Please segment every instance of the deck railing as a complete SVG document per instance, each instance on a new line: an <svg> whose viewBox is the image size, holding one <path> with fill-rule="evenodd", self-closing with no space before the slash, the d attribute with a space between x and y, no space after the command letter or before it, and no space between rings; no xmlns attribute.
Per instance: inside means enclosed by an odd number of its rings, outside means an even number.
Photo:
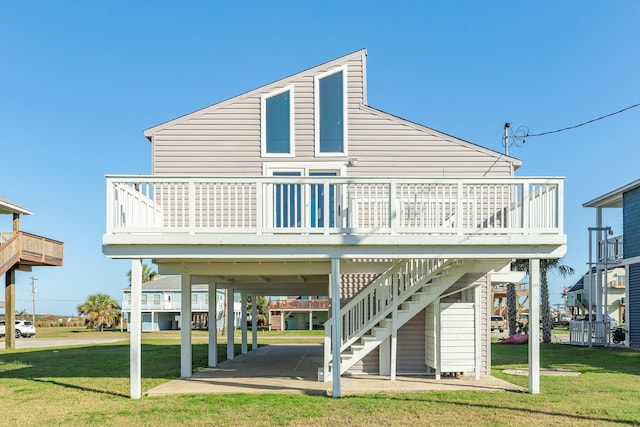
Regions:
<svg viewBox="0 0 640 427"><path fill-rule="evenodd" d="M292 299L287 299L285 300L273 300L269 301L269 310L311 310L315 309L320 310L327 310L329 307L329 299L314 299L310 300Z"/></svg>
<svg viewBox="0 0 640 427"><path fill-rule="evenodd" d="M299 233L320 234L440 235L489 234L512 235L562 234L563 214L563 178L477 178L443 179L316 177L254 177L250 178L142 176L107 176L107 217L106 234L152 234L169 233L192 234L219 233L268 234Z"/></svg>
<svg viewBox="0 0 640 427"><path fill-rule="evenodd" d="M610 238L605 241L598 242L598 259L600 262L604 262L606 257L608 262L612 263L620 260L624 258L623 249L623 235ZM605 245L607 245L606 250L606 255L605 252Z"/></svg>
<svg viewBox="0 0 640 427"><path fill-rule="evenodd" d="M0 232L0 275L5 273L14 264L18 261L33 265L48 265L59 266L63 264L63 243L61 242L21 231L16 232Z"/></svg>

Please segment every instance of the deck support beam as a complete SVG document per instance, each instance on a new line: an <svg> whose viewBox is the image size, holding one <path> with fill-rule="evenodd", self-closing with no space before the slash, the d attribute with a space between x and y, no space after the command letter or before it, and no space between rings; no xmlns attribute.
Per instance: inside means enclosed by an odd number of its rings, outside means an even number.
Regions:
<svg viewBox="0 0 640 427"><path fill-rule="evenodd" d="M213 282L209 282L208 287L208 304L209 308L208 319L208 367L217 367L217 320L218 316L217 293L217 285Z"/></svg>
<svg viewBox="0 0 640 427"><path fill-rule="evenodd" d="M181 355L181 378L188 378L192 376L192 337L191 324L192 314L191 297L192 293L191 278L190 274L183 273L181 276Z"/></svg>
<svg viewBox="0 0 640 427"><path fill-rule="evenodd" d="M130 399L139 399L141 396L141 329L142 325L141 318L142 273L142 261L134 258L131 262L131 320L129 324L130 340Z"/></svg>
<svg viewBox="0 0 640 427"><path fill-rule="evenodd" d="M331 316L332 320L331 331L332 361L332 397L341 397L341 354L340 350L341 344L341 326L340 303L340 260L337 258L332 258L331 263Z"/></svg>
<svg viewBox="0 0 640 427"><path fill-rule="evenodd" d="M528 360L529 366L529 379L528 390L530 394L540 394L540 341L539 337L540 323L540 259L530 259L529 264L529 299L530 303L529 320Z"/></svg>

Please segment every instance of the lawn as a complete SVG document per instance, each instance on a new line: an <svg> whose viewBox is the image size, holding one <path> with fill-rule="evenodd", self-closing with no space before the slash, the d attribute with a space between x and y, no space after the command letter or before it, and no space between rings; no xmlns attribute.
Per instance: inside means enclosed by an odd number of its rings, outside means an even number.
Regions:
<svg viewBox="0 0 640 427"><path fill-rule="evenodd" d="M640 425L640 353L624 350L576 347L556 344L541 345L541 367L579 370L582 375L575 377L542 376L540 395L503 392L446 392L369 395L336 399L319 396L291 395L180 395L129 399L129 353L128 342L94 346L0 351L0 401L3 407L2 425L234 425L353 425L519 425L523 426L572 425ZM143 391L179 376L179 355L178 336L143 334ZM527 366L527 346L492 345L494 375L526 387L528 378L502 374L502 369ZM194 338L193 367L201 367L206 365L206 332L202 338ZM227 353L222 343L219 353L221 360ZM264 341L283 339L264 334ZM296 335L287 333L279 336L297 340ZM322 337L306 336L301 339L317 339Z"/></svg>

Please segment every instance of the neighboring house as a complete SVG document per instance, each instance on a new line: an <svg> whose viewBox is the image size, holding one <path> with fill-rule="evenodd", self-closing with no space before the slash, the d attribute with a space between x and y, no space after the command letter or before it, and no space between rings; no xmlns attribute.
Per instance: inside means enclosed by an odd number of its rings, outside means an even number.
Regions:
<svg viewBox="0 0 640 427"><path fill-rule="evenodd" d="M371 107L367 103L366 50L360 50L146 130L152 153L152 176L107 176L107 227L102 246L107 257L132 260L132 271L139 271L142 259L152 258L161 275L180 274L182 292L189 292L193 283L209 283L209 292L222 288L241 294L241 302L256 295L329 296L330 303L329 321L325 323L325 354L318 378L333 382L333 396L340 396L340 376L346 372L384 375L394 380L397 374L439 375L461 372L477 376L490 373L490 318L492 303L490 284L508 272L513 258L531 258L530 300L539 300L539 258L561 258L567 249L563 228L563 178L521 178L513 176L521 161ZM192 376L190 331L182 329L181 377ZM539 392L538 342L533 340L530 355L530 393ZM141 314L141 284L132 282L132 328ZM353 277L373 277L348 296L344 285ZM139 369L132 363L132 398L140 397ZM140 355L139 331L131 329L132 361ZM216 335L209 336L209 365L216 365ZM193 307L183 299L182 316L189 317ZM535 328L539 319L537 306L531 311L531 325ZM242 351L247 352L247 330L243 321ZM252 345L256 348L257 333L252 323ZM233 359L232 339L226 353Z"/></svg>
<svg viewBox="0 0 640 427"><path fill-rule="evenodd" d="M592 273L585 273L569 290L566 295L566 304L571 310L573 318L583 317L594 312L596 305L596 296L598 291L596 273L595 269L592 269ZM603 278L603 286L606 286L606 299L603 300L605 304L604 311L609 317L619 323L624 323L625 297L626 290L625 281L625 268L618 266L608 270L606 274L606 278ZM588 307L592 307L591 312Z"/></svg>
<svg viewBox="0 0 640 427"><path fill-rule="evenodd" d="M142 284L141 303L142 331L178 330L182 328L181 315L181 276L155 276L153 280ZM193 284L192 288L191 301L192 314L191 323L192 328L205 329L209 327L209 294L208 285ZM222 330L224 323L223 316L225 308L224 290L217 290L216 306L213 318L216 319L217 330ZM131 287L123 288L122 311L126 318L128 326L131 321ZM240 325L241 315L240 302L238 298L234 303L234 325L237 329Z"/></svg>
<svg viewBox="0 0 640 427"><path fill-rule="evenodd" d="M614 266L624 268L626 281L624 302L625 316L624 322L627 331L625 345L635 348L640 348L640 206L640 179L630 183L583 204L584 207L596 208L596 225L589 230L595 232L598 245L595 256L596 270L602 271ZM623 230L623 235L612 238L608 236L617 234L602 221L603 209L621 209ZM599 295L603 298L602 291L606 288L601 286Z"/></svg>
<svg viewBox="0 0 640 427"><path fill-rule="evenodd" d="M10 201L0 198L0 215L12 215L12 231L0 231L0 276L5 275L5 318L6 324L11 325L15 323L16 308L15 303L16 271L29 271L36 266L63 266L64 246L62 242L25 232L20 230L20 215L32 215L32 212ZM15 344L14 334L6 334L5 343L5 348L14 348Z"/></svg>
<svg viewBox="0 0 640 427"><path fill-rule="evenodd" d="M318 298L314 297L305 296L303 297L297 297L275 298L269 300L269 326L270 330L311 330L324 329L324 324L328 319L328 314L329 302L328 297L322 297Z"/></svg>

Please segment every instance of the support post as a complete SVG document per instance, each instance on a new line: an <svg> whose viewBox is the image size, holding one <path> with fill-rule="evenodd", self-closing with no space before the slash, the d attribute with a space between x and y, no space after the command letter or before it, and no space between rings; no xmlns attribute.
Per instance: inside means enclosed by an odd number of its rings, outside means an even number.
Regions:
<svg viewBox="0 0 640 427"><path fill-rule="evenodd" d="M184 273L181 276L181 359L181 378L189 378L192 374L192 355L191 328L192 310L191 303L192 299L191 275Z"/></svg>
<svg viewBox="0 0 640 427"><path fill-rule="evenodd" d="M5 274L5 349L15 348L15 315L16 309L15 303L16 273L15 275L16 269L12 266Z"/></svg>
<svg viewBox="0 0 640 427"><path fill-rule="evenodd" d="M540 394L540 341L539 337L540 319L540 259L530 259L529 263L529 303L530 301L529 322L528 357L529 369L529 394Z"/></svg>
<svg viewBox="0 0 640 427"><path fill-rule="evenodd" d="M129 325L130 337L130 395L131 399L139 399L141 396L141 306L142 282L142 260L133 258L131 268L131 321Z"/></svg>
<svg viewBox="0 0 640 427"><path fill-rule="evenodd" d="M241 354L247 354L248 350L247 333L247 325L248 321L247 317L247 294L244 290L241 294Z"/></svg>
<svg viewBox="0 0 640 427"><path fill-rule="evenodd" d="M233 288L228 288L227 291L227 331L227 360L234 360L234 334L235 330L234 307L234 292Z"/></svg>
<svg viewBox="0 0 640 427"><path fill-rule="evenodd" d="M257 320L258 316L257 311L257 296L254 294L251 295L252 307L252 350L257 350L258 348Z"/></svg>
<svg viewBox="0 0 640 427"><path fill-rule="evenodd" d="M340 260L337 258L332 258L331 263L331 314L332 322L331 335L332 357L332 397L341 397L341 359L340 355L341 339L340 293Z"/></svg>
<svg viewBox="0 0 640 427"><path fill-rule="evenodd" d="M397 307L394 307L392 314L392 323L391 327L392 329L390 339L390 380L395 382L397 370L397 313ZM394 299L397 299L397 294L394 294Z"/></svg>
<svg viewBox="0 0 640 427"><path fill-rule="evenodd" d="M208 286L208 304L209 308L208 319L208 367L217 367L217 317L218 313L217 306L217 287L215 283L210 282Z"/></svg>

